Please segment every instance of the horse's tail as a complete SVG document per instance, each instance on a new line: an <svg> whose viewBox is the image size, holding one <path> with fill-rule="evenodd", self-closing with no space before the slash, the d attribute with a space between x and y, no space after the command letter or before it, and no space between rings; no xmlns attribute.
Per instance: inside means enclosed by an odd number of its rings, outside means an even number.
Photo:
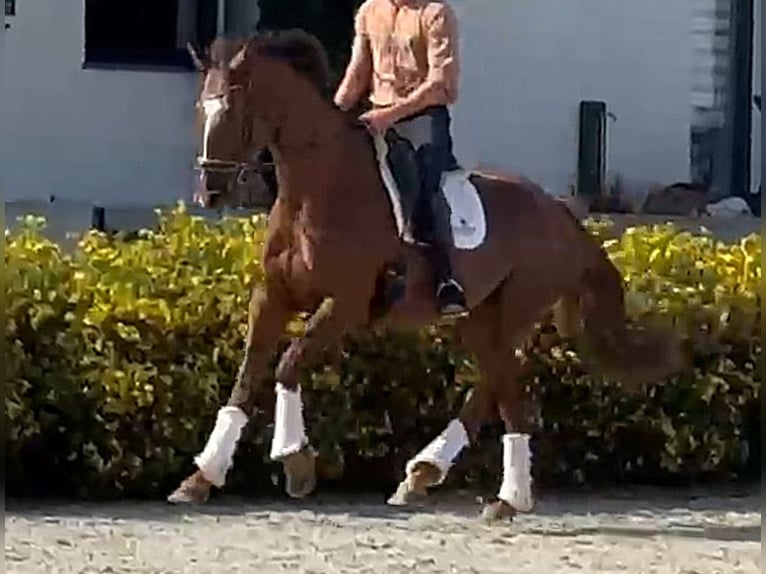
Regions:
<svg viewBox="0 0 766 574"><path fill-rule="evenodd" d="M601 247L597 245L591 263L581 279L579 289L575 295L563 298L555 308L555 321L560 332L565 336L574 338L586 360L591 359L595 363L594 367L605 375L622 383L624 387L634 390L645 384L659 381L682 370L687 364L679 338L668 328L653 326L629 324L625 310L623 280L618 270Z"/></svg>

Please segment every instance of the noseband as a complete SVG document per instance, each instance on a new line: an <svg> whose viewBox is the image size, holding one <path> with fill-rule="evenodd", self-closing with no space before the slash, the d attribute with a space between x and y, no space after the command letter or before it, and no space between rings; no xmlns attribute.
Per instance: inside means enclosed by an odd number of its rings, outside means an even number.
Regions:
<svg viewBox="0 0 766 574"><path fill-rule="evenodd" d="M205 172L209 172L232 175L236 175L236 183L243 183L245 175L249 172L258 172L261 170L256 162L239 162L210 159L199 157L197 159L196 171Z"/></svg>
<svg viewBox="0 0 766 574"><path fill-rule="evenodd" d="M229 175L235 177L235 182L237 185L246 183L246 176L250 173L254 173L259 174L268 169L273 169L274 165L273 162L265 162L259 159L243 162L230 161L224 160L208 159L198 156L196 162L195 171L204 172L210 172Z"/></svg>

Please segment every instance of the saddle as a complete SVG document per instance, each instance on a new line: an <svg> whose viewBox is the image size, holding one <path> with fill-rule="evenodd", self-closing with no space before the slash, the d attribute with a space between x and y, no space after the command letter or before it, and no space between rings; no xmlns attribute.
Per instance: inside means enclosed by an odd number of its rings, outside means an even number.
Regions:
<svg viewBox="0 0 766 574"><path fill-rule="evenodd" d="M455 248L463 250L475 249L483 243L486 235L486 221L484 209L478 190L470 179L473 173L461 167L453 156L450 167L441 174L441 196L436 199L438 205L429 205L422 200L421 187L424 174L417 160L413 144L390 128L384 135L376 134L373 138L381 178L388 193L391 206L401 240L410 245L427 244L436 233L449 235L449 241Z"/></svg>

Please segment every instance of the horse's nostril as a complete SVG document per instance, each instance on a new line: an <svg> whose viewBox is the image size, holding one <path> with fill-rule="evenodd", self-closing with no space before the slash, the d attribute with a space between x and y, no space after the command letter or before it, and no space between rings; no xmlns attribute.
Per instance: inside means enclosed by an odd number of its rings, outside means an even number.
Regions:
<svg viewBox="0 0 766 574"><path fill-rule="evenodd" d="M201 191L193 194L193 201L195 204L207 209L210 208L215 208L223 196L222 192L214 191Z"/></svg>
<svg viewBox="0 0 766 574"><path fill-rule="evenodd" d="M207 202L206 195L202 193L196 192L193 195L193 203L199 206L204 208L207 207Z"/></svg>

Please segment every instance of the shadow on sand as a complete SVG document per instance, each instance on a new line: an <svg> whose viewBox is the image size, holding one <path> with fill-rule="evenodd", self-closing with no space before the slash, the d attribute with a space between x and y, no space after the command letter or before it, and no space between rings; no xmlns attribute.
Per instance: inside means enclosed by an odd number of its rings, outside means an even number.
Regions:
<svg viewBox="0 0 766 574"><path fill-rule="evenodd" d="M511 525L496 525L497 533L505 536L530 535L565 537L604 535L637 538L668 536L716 541L757 542L761 540L760 513L760 494L753 490L728 496L644 489L634 493L548 494L540 499L534 512L519 518ZM53 522L82 519L95 521L180 523L209 518L242 518L248 520L268 520L275 515L289 515L296 519L317 519L354 518L380 520L386 528L406 527L407 522L415 518L435 521L448 520L467 528L488 528L480 520L481 501L474 495L466 493L443 495L436 493L421 505L405 508L387 506L383 496L367 496L315 495L306 500L244 499L227 496L215 496L207 505L198 507L173 506L161 501L127 501L100 503L61 501L6 501L6 515ZM728 524L723 516L741 514L737 525Z"/></svg>

